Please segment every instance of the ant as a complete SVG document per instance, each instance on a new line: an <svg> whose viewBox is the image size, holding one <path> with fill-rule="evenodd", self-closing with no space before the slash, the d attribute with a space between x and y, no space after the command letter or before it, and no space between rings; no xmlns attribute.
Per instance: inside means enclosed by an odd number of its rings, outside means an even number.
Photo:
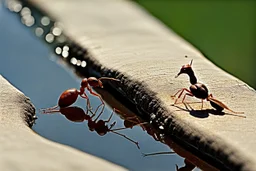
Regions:
<svg viewBox="0 0 256 171"><path fill-rule="evenodd" d="M208 89L207 89L206 85L197 82L197 79L192 68L192 66L193 58L190 63L190 64L183 65L179 73L174 77L176 78L181 74L186 74L189 76L191 85L189 89L185 88L183 88L181 89L172 96L170 97L174 98L179 93L178 97L175 101L174 104L177 104L178 99L180 98L184 91L188 92L183 96L182 102L183 104L186 97L187 96L194 96L202 100L201 103L202 103L201 110L203 107L203 100L211 101L210 102L211 106L220 112L225 109L233 113L238 114L242 114L245 112L236 112L230 109L224 104L220 101L214 98L213 99L213 95L208 93Z"/></svg>
<svg viewBox="0 0 256 171"><path fill-rule="evenodd" d="M43 111L43 114L47 114L59 112L64 115L69 120L75 122L82 122L85 120L89 121L88 122L88 126L90 131L96 131L98 135L102 136L108 133L109 132L116 134L125 138L136 145L139 150L140 148L138 142L135 141L131 139L125 135L118 132L115 131L117 131L126 129L131 127L128 127L112 129L116 123L116 121L109 125L108 127L107 123L109 123L114 113L114 112L118 111L118 110L114 108L108 120L98 120L102 113L102 111L93 121L93 119L96 114L96 112L91 116L85 113L83 109L79 107L75 107L71 106L71 107L60 108L59 110L51 110L53 109Z"/></svg>
<svg viewBox="0 0 256 171"><path fill-rule="evenodd" d="M77 100L78 96L79 96L87 100L87 108L91 109L91 105L88 97L85 91L87 89L91 95L95 96L99 98L101 102L101 105L98 106L96 110L97 111L100 106L103 105L102 111L102 113L105 105L105 104L101 96L101 95L98 94L92 91L92 87L98 87L103 88L103 84L101 80L105 80L120 81L120 80L114 78L104 77L98 78L98 79L94 77L88 77L90 78L86 78L82 79L80 87L80 90L73 88L66 90L61 94L58 101L58 105L55 106L50 108L44 109L43 108L43 112L45 110L50 111L48 110L53 110L59 107L59 108L63 108L67 107L71 105Z"/></svg>

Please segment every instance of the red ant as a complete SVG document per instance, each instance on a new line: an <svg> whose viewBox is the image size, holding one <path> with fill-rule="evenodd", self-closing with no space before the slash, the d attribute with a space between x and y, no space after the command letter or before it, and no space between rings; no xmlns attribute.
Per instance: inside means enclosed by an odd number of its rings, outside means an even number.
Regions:
<svg viewBox="0 0 256 171"><path fill-rule="evenodd" d="M117 122L114 122L108 126L107 123L109 123L115 111L116 112L118 110L114 109L113 110L108 120L98 120L102 113L102 112L98 115L96 119L93 120L93 118L96 114L95 115L96 112L91 116L85 113L84 110L79 107L74 107L70 106L72 107L61 108L58 110L51 110L53 109L48 110L44 110L43 113L46 114L52 113L59 112L64 115L65 115L65 117L71 121L76 122L82 122L85 120L89 121L88 122L88 126L90 131L95 131L99 134L98 135L102 136L109 132L111 132L118 135L123 137L130 141L136 145L139 150L140 148L138 142L137 142L122 134L116 131L127 129L128 127L112 129L116 123Z"/></svg>
<svg viewBox="0 0 256 171"><path fill-rule="evenodd" d="M96 94L98 93L93 92L91 87L98 87L103 88L103 84L101 80L107 80L120 81L120 80L112 78L106 77L97 78L93 77L88 77L90 78L86 78L82 79L81 83L80 90L74 89L76 88L69 89L63 92L60 96L58 101L58 105L55 106L50 108L44 109L42 110L53 110L57 108L58 107L63 108L67 107L71 105L77 100L78 96L79 96L87 100L87 108L91 109L91 107L89 99L85 91L85 89L87 89L91 95L96 96L100 99L101 103L102 104L98 106L96 110L97 111L100 106L103 105L102 111L103 111L105 104L101 96L102 95Z"/></svg>
<svg viewBox="0 0 256 171"><path fill-rule="evenodd" d="M230 111L233 113L238 114L242 114L245 112L236 112L230 109L224 104L220 101L214 98L212 94L208 94L208 90L206 86L204 84L200 83L197 82L197 79L192 68L192 64L193 60L191 60L190 64L185 65L184 64L180 70L180 72L174 77L176 78L181 74L186 74L189 76L191 85L189 89L185 88L183 88L176 93L172 96L173 98L180 92L177 99L176 99L174 104L177 104L178 99L180 98L184 91L188 92L183 96L182 102L183 104L186 97L187 96L194 96L202 100L201 103L202 103L201 110L203 107L203 100L211 101L210 102L211 106L216 109L216 110L221 112L221 111L225 109ZM246 117L245 115L244 117Z"/></svg>

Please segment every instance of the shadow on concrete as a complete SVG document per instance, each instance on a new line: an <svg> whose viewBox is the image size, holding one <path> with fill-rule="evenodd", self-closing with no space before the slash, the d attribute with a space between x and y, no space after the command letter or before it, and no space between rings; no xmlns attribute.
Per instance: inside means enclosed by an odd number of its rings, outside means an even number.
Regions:
<svg viewBox="0 0 256 171"><path fill-rule="evenodd" d="M235 114L223 112L218 111L214 109L208 109L196 110L191 107L188 103L184 103L185 108L183 108L179 106L172 104L174 105L170 105L173 106L181 110L189 112L189 114L195 117L200 118L205 118L209 117L210 113L212 115L218 115L220 116L229 115L237 117L244 117L236 114Z"/></svg>

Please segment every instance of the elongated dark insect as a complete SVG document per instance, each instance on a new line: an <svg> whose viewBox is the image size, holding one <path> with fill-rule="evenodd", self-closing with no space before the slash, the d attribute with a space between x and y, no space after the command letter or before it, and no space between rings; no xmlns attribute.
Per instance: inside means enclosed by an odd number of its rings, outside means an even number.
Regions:
<svg viewBox="0 0 256 171"><path fill-rule="evenodd" d="M207 88L204 84L197 82L197 79L192 68L192 64L193 60L191 60L190 64L184 65L181 67L180 72L174 77L176 78L181 74L187 74L189 77L191 85L189 88L190 89L184 88L183 88L178 91L172 96L171 97L175 98L178 93L180 94L178 96L174 103L175 104L177 104L178 99L182 96L183 92L187 92L186 93L183 97L182 102L183 104L186 97L187 96L194 96L197 98L201 99L202 104L201 108L203 108L203 100L211 101L210 102L211 106L216 109L216 110L221 112L221 111L225 109L235 114L243 114L245 113L243 112L237 112L232 110L225 105L225 104L218 100L214 98L212 94L209 94L209 92ZM243 115L243 117L247 117L244 115Z"/></svg>

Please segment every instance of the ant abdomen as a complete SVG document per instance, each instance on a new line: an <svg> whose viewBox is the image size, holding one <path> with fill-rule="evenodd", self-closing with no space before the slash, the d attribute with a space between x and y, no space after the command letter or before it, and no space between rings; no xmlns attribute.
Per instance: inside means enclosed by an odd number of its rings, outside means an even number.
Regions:
<svg viewBox="0 0 256 171"><path fill-rule="evenodd" d="M59 98L58 105L61 108L67 107L73 104L77 99L79 94L78 89L77 91L74 87L73 89L69 89L63 92Z"/></svg>
<svg viewBox="0 0 256 171"><path fill-rule="evenodd" d="M208 91L207 87L203 84L199 83L195 83L197 84L194 84L190 86L190 90L195 97L202 99L206 99L208 96Z"/></svg>
<svg viewBox="0 0 256 171"><path fill-rule="evenodd" d="M83 110L83 109L73 106L75 107L72 107L60 108L60 113L64 115L65 115L66 118L71 121L76 122L82 122L86 119L86 115Z"/></svg>

